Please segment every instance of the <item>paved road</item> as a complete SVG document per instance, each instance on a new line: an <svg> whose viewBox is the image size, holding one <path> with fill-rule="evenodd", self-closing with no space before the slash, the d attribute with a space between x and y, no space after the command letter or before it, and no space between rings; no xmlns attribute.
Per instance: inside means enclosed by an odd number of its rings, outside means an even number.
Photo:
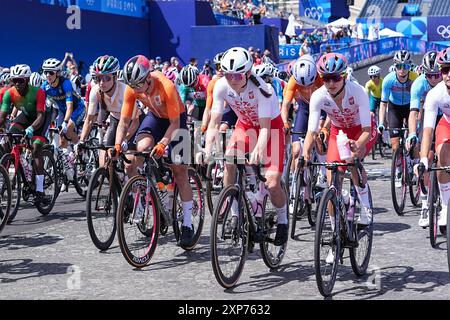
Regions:
<svg viewBox="0 0 450 320"><path fill-rule="evenodd" d="M175 245L173 232L161 238L151 264L142 270L134 270L124 259L116 241L108 252L102 254L95 248L90 239L84 214L85 202L72 190L59 198L52 214L44 217L31 207L24 208L18 214L14 223L6 227L0 239L0 280L1 284L0 299L209 299L322 299L316 287L313 262L313 249L314 233L305 220L300 221L299 235L296 241L289 241L287 252L282 265L277 271L270 271L265 267L258 250L250 255L237 287L231 290L225 290L217 284L211 269L209 243L209 214L199 246L193 252L186 252ZM418 211L408 203L406 215L399 217L392 209L389 180L389 160L379 160L367 162L375 209L374 241L369 274L361 279L354 276L347 257L339 270L338 279L334 291L333 299L450 299L450 277L447 264L446 245L443 237L438 238L441 243L438 249L432 249L429 243L428 231L418 227ZM356 73L359 79L366 79L364 69Z"/></svg>

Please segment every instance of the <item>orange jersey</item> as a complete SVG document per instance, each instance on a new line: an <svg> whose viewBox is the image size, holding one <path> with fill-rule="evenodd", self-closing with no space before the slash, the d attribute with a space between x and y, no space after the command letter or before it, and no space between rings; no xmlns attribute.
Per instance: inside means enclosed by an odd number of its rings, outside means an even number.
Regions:
<svg viewBox="0 0 450 320"><path fill-rule="evenodd" d="M283 92L283 98L291 102L293 98L300 99L309 104L312 93L323 85L323 81L318 74L313 84L307 87L301 86L298 84L293 76L291 76L288 83Z"/></svg>
<svg viewBox="0 0 450 320"><path fill-rule="evenodd" d="M168 119L175 119L179 118L181 113L185 112L185 108L181 100L174 83L158 71L151 72L153 86L150 92L138 93L129 86L126 87L121 115L131 119L132 116L136 100L139 100L143 105L147 107L150 112L159 118Z"/></svg>
<svg viewBox="0 0 450 320"><path fill-rule="evenodd" d="M213 92L214 86L218 79L221 79L218 77L214 77L209 83L207 89L207 96L206 105L206 109L211 109L213 102Z"/></svg>

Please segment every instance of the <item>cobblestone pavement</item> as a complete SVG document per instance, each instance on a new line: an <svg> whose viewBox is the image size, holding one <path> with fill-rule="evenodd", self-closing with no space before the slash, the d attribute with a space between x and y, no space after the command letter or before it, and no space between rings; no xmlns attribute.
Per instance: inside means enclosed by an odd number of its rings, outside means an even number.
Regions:
<svg viewBox="0 0 450 320"><path fill-rule="evenodd" d="M200 244L194 251L186 252L175 245L173 233L169 232L165 237L161 237L151 264L141 270L135 270L124 260L116 240L109 251L101 253L95 248L90 239L84 214L85 202L72 191L61 196L52 214L44 217L31 207L21 209L14 223L6 227L0 239L0 280L1 284L0 299L228 299L322 299L317 289L314 272L313 255L314 233L306 220L301 220L297 241L289 240L286 255L280 268L276 271L270 271L264 264L258 250L249 256L238 284L233 290L225 290L216 283L211 266L209 244L209 227L210 217L208 213ZM368 276L358 278L353 274L348 257L339 269L333 299L450 299L450 278L447 263L445 238L438 239L441 243L437 249L432 249L429 243L428 232L418 226L418 210L411 207L409 199L405 215L401 217L394 212L391 201L389 178L389 161L377 161L367 162L375 210L374 241Z"/></svg>

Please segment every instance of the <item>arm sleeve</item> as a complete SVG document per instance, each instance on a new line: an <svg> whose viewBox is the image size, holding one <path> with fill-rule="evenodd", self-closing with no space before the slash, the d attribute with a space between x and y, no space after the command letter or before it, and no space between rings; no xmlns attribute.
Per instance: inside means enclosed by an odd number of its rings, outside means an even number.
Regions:
<svg viewBox="0 0 450 320"><path fill-rule="evenodd" d="M420 82L416 80L412 85L411 89L410 106L410 110L420 111L420 106L422 94L422 90L423 88Z"/></svg>
<svg viewBox="0 0 450 320"><path fill-rule="evenodd" d="M382 86L381 101L384 102L388 102L391 91L391 80L390 82L391 77L388 75L383 81Z"/></svg>
<svg viewBox="0 0 450 320"><path fill-rule="evenodd" d="M284 99L290 102L293 100L296 88L296 82L294 77L292 75L291 77L288 82L288 83L285 87L284 94L283 92L284 98Z"/></svg>
<svg viewBox="0 0 450 320"><path fill-rule="evenodd" d="M255 89L257 93L258 101L258 118L268 118L272 119L273 114L272 110L279 110L278 101L275 91L272 86L268 85L263 85L262 88L267 92L271 94L272 95L268 98L265 97L258 88Z"/></svg>
<svg viewBox="0 0 450 320"><path fill-rule="evenodd" d="M10 111L11 103L11 96L9 90L7 90L4 95L1 107L1 111L7 113L11 112Z"/></svg>
<svg viewBox="0 0 450 320"><path fill-rule="evenodd" d="M308 131L312 131L318 133L319 129L321 112L321 99L320 95L318 91L315 91L312 95L310 101L310 107L309 105L310 110L308 122Z"/></svg>
<svg viewBox="0 0 450 320"><path fill-rule="evenodd" d="M423 127L426 128L430 128L434 129L436 124L436 120L438 113L438 103L439 97L435 97L437 96L431 91L430 91L425 100L424 107L424 111L425 111Z"/></svg>
<svg viewBox="0 0 450 320"><path fill-rule="evenodd" d="M136 100L133 89L132 89L128 86L126 86L124 97L123 105L121 111L121 116L128 118L132 118L133 110L135 107Z"/></svg>
<svg viewBox="0 0 450 320"><path fill-rule="evenodd" d="M95 86L91 88L89 96L88 109L88 115L96 115L98 110L97 111L99 101L98 96L98 88L99 87Z"/></svg>
<svg viewBox="0 0 450 320"><path fill-rule="evenodd" d="M216 85L214 86L213 95L213 101L211 111L211 113L218 113L223 114L224 112L224 104L225 100L224 95L226 88L221 81L217 81Z"/></svg>
<svg viewBox="0 0 450 320"><path fill-rule="evenodd" d="M69 102L73 102L73 92L74 90L72 84L69 80L65 80L63 83L62 87L65 93L66 99L66 103Z"/></svg>
<svg viewBox="0 0 450 320"><path fill-rule="evenodd" d="M39 112L45 113L46 111L46 103L45 105L46 97L45 93L42 89L38 89L38 90L36 93L36 111Z"/></svg>
<svg viewBox="0 0 450 320"><path fill-rule="evenodd" d="M367 94L362 86L358 85L356 90L357 94L355 98L356 98L359 104L359 109L361 126L362 128L367 127L371 127L371 117L370 112L369 99Z"/></svg>

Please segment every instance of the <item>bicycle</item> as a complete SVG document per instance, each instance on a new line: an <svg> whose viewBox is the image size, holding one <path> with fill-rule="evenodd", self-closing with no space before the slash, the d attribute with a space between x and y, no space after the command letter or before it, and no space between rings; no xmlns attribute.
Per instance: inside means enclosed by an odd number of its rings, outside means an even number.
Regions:
<svg viewBox="0 0 450 320"><path fill-rule="evenodd" d="M406 150L405 144L408 128L390 128L395 131L395 130L400 132L400 145L394 153L392 158L391 169L391 192L394 208L399 217L403 215L406 202L406 197L407 189L409 189L410 198L413 205L416 207L420 205L420 190L413 171L414 159L412 150L413 150L415 144L413 143L410 150ZM400 180L401 182L401 187L396 187L396 182Z"/></svg>
<svg viewBox="0 0 450 320"><path fill-rule="evenodd" d="M354 223L358 212L356 205L359 201L352 181L350 178L351 194L349 205L346 205L341 191L342 187L340 180L339 167L348 167L353 166L357 168L359 185L362 187L361 163L357 158L354 163L311 163L307 165L316 166L323 166L332 171L332 177L331 184L325 191L320 202L317 217L314 246L314 261L316 278L316 282L320 293L325 297L330 296L336 280L338 263L343 264L343 256L345 248L349 248L351 267L356 276L361 276L366 273L369 263L372 248L373 236L373 217L370 225L364 226ZM369 187L369 200L372 209L372 197Z"/></svg>
<svg viewBox="0 0 450 320"><path fill-rule="evenodd" d="M89 233L94 244L100 251L106 251L111 245L114 239L116 232L116 215L119 199L124 181L125 177L124 166L123 162L132 163L121 152L118 159L114 160L106 155L106 160L104 166L95 170L90 180L86 196L86 215ZM80 146L83 150L102 150L106 151L115 147L101 145L96 147Z"/></svg>
<svg viewBox="0 0 450 320"><path fill-rule="evenodd" d="M275 210L267 210L268 192L264 183L266 180L261 174L258 166L252 166L259 181L256 185L260 188L259 191L265 194L262 206L262 216L257 219L248 195L250 191L246 179L246 166L243 159L233 157L232 163L237 164L237 182L224 188L221 192L212 218L210 234L211 244L211 255L213 271L216 279L223 288L230 288L236 285L243 270L248 252L253 252L254 244L259 243L263 260L267 267L274 269L278 268L282 261L286 251L287 242L280 246L274 246L274 241L277 225L277 218ZM231 213L232 206L237 209L237 216ZM286 188L282 180L283 189L287 195Z"/></svg>
<svg viewBox="0 0 450 320"><path fill-rule="evenodd" d="M429 227L430 243L433 248L437 248L438 225L438 221L439 215L442 209L442 202L440 194L437 176L437 171L445 171L446 173L450 173L450 166L444 167L437 167L437 156L435 153L431 167L426 171L430 173L429 190L428 193L423 182L423 175L425 172L425 168L423 164L419 164L418 170L419 176L419 184L423 194L428 195L428 209ZM439 230L443 235L447 235L447 228L443 226L439 226Z"/></svg>
<svg viewBox="0 0 450 320"><path fill-rule="evenodd" d="M180 242L182 224L184 219L178 187L172 176L168 163L162 159L156 160L147 152L138 152L133 155L145 158L144 168L140 174L131 178L124 187L120 196L118 211L116 217L117 233L120 249L126 261L134 267L141 268L147 265L150 261L156 248L159 234L165 235L169 226L172 225L176 241ZM205 205L201 181L197 171L193 167L188 167L189 180L193 191L193 204L192 219L194 230L194 236L191 246L181 247L187 251L193 250L199 241L203 226ZM137 211L140 205L143 211L142 216L135 222L138 216Z"/></svg>
<svg viewBox="0 0 450 320"><path fill-rule="evenodd" d="M36 188L34 166L34 160L32 156L32 148L30 138L24 138L24 134L3 133L0 137L7 137L12 145L11 152L6 154L1 158L0 162L7 171L11 184L11 210L8 223L13 221L18 211L21 197L25 201L29 201L31 196L36 194ZM53 154L48 150L43 147L42 154L44 162L44 193L49 190L51 194L44 197L43 201L36 204L38 211L43 215L49 214L52 210L59 192L58 183L57 169Z"/></svg>

